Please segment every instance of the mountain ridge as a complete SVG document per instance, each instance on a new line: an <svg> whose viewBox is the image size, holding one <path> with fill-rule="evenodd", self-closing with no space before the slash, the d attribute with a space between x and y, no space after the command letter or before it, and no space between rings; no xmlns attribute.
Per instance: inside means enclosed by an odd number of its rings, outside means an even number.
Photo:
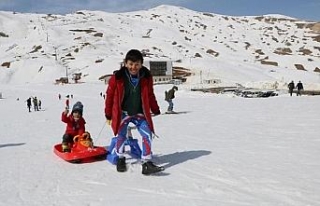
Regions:
<svg viewBox="0 0 320 206"><path fill-rule="evenodd" d="M112 13L83 10L68 15L38 14L26 14L10 12L0 12L0 40L1 46L0 83L53 82L57 78L68 74L70 78L73 73L82 72L82 81L98 81L99 77L109 73L118 68L127 50L134 48L140 49L147 55L146 59L165 59L173 61L173 65L187 68L194 72L195 76L190 78L190 82L195 83L194 79L199 79L199 73L205 73L207 78L221 79L222 84L233 85L237 83L244 84L263 81L270 82L278 81L284 84L292 79L299 78L303 81L308 81L316 84L319 80L320 32L320 23L300 20L281 15L247 16L240 17L220 15L212 13L194 11L181 7L163 5L148 10L120 13Z"/></svg>

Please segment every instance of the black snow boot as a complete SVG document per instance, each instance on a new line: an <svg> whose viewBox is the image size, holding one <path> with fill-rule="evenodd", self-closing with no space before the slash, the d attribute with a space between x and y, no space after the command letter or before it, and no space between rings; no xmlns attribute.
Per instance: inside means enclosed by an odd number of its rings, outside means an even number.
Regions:
<svg viewBox="0 0 320 206"><path fill-rule="evenodd" d="M142 164L142 174L147 175L148 175L159 172L164 170L164 167L156 166L153 162L149 161L148 161Z"/></svg>
<svg viewBox="0 0 320 206"><path fill-rule="evenodd" d="M126 165L126 158L124 157L120 157L117 163L117 171L120 172L125 172L127 170Z"/></svg>

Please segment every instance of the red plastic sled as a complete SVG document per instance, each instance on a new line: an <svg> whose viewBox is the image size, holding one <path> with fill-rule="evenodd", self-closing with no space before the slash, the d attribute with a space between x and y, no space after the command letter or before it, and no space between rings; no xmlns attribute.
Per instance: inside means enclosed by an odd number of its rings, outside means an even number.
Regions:
<svg viewBox="0 0 320 206"><path fill-rule="evenodd" d="M62 152L62 144L58 144L54 146L54 153L61 158L66 161L72 163L87 163L101 160L105 160L107 155L107 150L103 147L97 146L93 146L92 142L91 141L90 135L89 133L88 137L84 135L80 136L76 136L74 139L74 143L71 146L71 152ZM83 136L85 137L86 138L90 138L90 141L86 139L83 139Z"/></svg>

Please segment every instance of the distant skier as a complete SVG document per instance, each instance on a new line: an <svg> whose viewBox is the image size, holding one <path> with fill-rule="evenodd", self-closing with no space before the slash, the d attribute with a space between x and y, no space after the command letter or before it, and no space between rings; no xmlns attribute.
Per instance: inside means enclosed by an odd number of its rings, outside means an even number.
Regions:
<svg viewBox="0 0 320 206"><path fill-rule="evenodd" d="M301 92L303 89L303 83L302 85L301 81L299 81L296 86L297 88L297 96L301 96Z"/></svg>
<svg viewBox="0 0 320 206"><path fill-rule="evenodd" d="M175 97L175 92L178 91L178 87L177 86L173 86L169 91L165 91L165 99L168 103L169 105L167 111L167 113L173 113L173 109L174 103L173 105L173 100Z"/></svg>
<svg viewBox="0 0 320 206"><path fill-rule="evenodd" d="M294 81L292 81L288 84L288 88L289 90L290 96L292 96L293 90L295 86Z"/></svg>

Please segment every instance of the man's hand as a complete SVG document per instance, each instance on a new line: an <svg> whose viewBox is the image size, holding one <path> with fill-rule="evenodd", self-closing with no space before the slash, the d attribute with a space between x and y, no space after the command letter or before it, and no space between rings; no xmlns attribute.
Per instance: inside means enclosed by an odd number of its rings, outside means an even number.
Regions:
<svg viewBox="0 0 320 206"><path fill-rule="evenodd" d="M162 112L158 111L154 113L153 112L153 116L157 116L161 114L161 113Z"/></svg>

